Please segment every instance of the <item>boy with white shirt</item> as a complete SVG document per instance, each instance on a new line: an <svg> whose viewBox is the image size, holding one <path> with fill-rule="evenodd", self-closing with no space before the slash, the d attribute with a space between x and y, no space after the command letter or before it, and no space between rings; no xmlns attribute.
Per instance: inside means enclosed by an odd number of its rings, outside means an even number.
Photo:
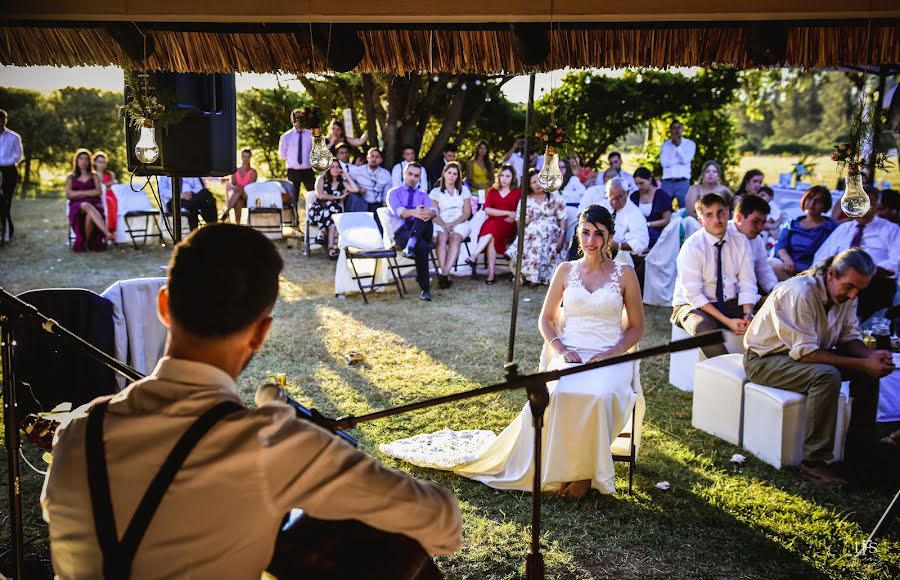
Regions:
<svg viewBox="0 0 900 580"><path fill-rule="evenodd" d="M765 242L761 234L765 228L770 208L768 203L761 196L743 196L738 202L734 209L734 220L727 225L730 231L744 235L750 243L754 272L756 276L759 291L764 296L768 295L774 288L778 280L769 261Z"/></svg>
<svg viewBox="0 0 900 580"><path fill-rule="evenodd" d="M758 299L756 278L753 267L752 252L748 238L728 230L728 210L722 197L710 192L696 202L696 212L703 229L696 232L686 240L677 257L677 274L673 299L673 313L670 321L693 335L724 327L739 335L744 334L752 317L753 309ZM701 348L709 358L728 353L723 343Z"/></svg>

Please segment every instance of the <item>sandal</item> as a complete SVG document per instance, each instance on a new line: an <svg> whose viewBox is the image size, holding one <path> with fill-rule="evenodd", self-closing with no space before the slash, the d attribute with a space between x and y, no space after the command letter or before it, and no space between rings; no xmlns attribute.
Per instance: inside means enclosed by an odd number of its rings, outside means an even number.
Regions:
<svg viewBox="0 0 900 580"><path fill-rule="evenodd" d="M486 285L492 285L495 283L495 279L486 279L485 282Z"/></svg>
<svg viewBox="0 0 900 580"><path fill-rule="evenodd" d="M328 249L328 255L330 259L335 260L339 257L340 252L338 248L334 247Z"/></svg>

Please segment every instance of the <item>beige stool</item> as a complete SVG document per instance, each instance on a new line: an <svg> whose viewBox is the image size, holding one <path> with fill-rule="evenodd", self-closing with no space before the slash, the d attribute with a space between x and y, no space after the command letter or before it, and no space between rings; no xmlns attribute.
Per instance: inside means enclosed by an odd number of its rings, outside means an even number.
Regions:
<svg viewBox="0 0 900 580"><path fill-rule="evenodd" d="M707 359L699 348L672 353L670 359L669 382L678 389L690 392L694 390L694 374L697 363ZM728 330L721 329L725 336L725 346L729 353L744 353L743 336L736 335ZM678 325L672 324L671 340L674 341L693 337Z"/></svg>

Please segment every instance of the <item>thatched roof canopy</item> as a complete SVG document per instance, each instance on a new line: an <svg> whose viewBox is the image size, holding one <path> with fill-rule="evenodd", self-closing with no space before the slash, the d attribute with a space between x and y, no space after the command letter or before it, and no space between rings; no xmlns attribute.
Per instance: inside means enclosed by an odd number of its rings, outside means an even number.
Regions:
<svg viewBox="0 0 900 580"><path fill-rule="evenodd" d="M330 35L330 23L351 25L366 51L357 72L444 71L458 73L513 74L566 67L681 66L729 65L744 68L767 64L816 68L900 63L900 3L895 0L871 0L865 12L852 10L845 0L745 0L733 8L704 0L614 0L556 0L527 5L531 12L523 15L521 0L397 0L387 3L356 0L289 2L277 0L150 0L139 4L131 0L28 0L11 4L0 18L0 63L16 65L113 65L182 72L314 72L326 70L325 55L313 47L313 28ZM536 67L522 64L509 22L544 22L551 46L549 57ZM760 51L776 55L771 63L759 58Z"/></svg>

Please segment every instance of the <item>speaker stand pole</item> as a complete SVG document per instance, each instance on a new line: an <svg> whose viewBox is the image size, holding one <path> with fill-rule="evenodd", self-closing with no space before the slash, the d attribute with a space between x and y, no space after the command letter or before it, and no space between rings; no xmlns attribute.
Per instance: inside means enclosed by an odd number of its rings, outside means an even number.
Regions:
<svg viewBox="0 0 900 580"><path fill-rule="evenodd" d="M22 522L21 477L19 454L20 447L13 359L15 350L15 341L12 326L12 316L8 310L4 309L0 311L0 355L2 355L4 419L4 433L5 449L7 454L8 486L10 517L10 540L12 544L12 555L15 559L14 568L10 567L14 572L16 580L23 577L24 557L24 547Z"/></svg>
<svg viewBox="0 0 900 580"><path fill-rule="evenodd" d="M178 175L171 175L172 191L172 205L173 227L173 244L178 244L182 238L181 202L182 182L182 176Z"/></svg>

